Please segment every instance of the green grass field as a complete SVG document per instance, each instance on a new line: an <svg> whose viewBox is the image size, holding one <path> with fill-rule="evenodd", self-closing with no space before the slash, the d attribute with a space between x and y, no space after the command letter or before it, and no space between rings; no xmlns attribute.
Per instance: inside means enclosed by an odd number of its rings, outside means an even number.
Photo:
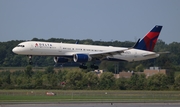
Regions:
<svg viewBox="0 0 180 107"><path fill-rule="evenodd" d="M15 90L0 90L0 102L180 102L180 91L127 91L107 90L102 90L104 91L96 90L91 91L87 90L66 90L68 91L60 90ZM57 94L54 96L48 96L47 97L46 92L53 92Z"/></svg>

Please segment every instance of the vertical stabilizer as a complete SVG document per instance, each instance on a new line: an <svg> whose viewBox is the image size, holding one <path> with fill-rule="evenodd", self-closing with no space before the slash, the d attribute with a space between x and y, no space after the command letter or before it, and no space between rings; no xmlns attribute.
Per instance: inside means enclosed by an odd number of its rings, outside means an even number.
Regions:
<svg viewBox="0 0 180 107"><path fill-rule="evenodd" d="M138 49L150 51L153 51L154 48L160 33L162 28L162 26L156 25L151 31L146 34L144 38L139 41L140 42L136 44L133 48Z"/></svg>

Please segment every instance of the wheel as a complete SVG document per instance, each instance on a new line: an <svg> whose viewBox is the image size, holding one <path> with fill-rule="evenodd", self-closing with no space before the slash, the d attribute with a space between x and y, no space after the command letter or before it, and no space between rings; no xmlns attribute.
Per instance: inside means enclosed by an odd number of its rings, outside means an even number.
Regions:
<svg viewBox="0 0 180 107"><path fill-rule="evenodd" d="M82 65L79 66L79 68L83 69L87 69L87 66L86 66L82 64Z"/></svg>
<svg viewBox="0 0 180 107"><path fill-rule="evenodd" d="M95 69L99 69L99 67L95 65L91 65L91 68Z"/></svg>
<svg viewBox="0 0 180 107"><path fill-rule="evenodd" d="M83 69L87 69L87 66L83 66Z"/></svg>
<svg viewBox="0 0 180 107"><path fill-rule="evenodd" d="M98 66L94 66L94 69L99 69L99 67Z"/></svg>

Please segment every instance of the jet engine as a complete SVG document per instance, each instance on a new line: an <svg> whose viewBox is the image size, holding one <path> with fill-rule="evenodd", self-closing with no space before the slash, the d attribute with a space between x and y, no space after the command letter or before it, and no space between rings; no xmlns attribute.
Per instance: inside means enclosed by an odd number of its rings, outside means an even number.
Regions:
<svg viewBox="0 0 180 107"><path fill-rule="evenodd" d="M64 63L68 62L68 59L63 57L54 57L55 64L56 63Z"/></svg>
<svg viewBox="0 0 180 107"><path fill-rule="evenodd" d="M73 58L74 62L80 62L81 63L91 61L92 59L89 55L85 54L74 54Z"/></svg>

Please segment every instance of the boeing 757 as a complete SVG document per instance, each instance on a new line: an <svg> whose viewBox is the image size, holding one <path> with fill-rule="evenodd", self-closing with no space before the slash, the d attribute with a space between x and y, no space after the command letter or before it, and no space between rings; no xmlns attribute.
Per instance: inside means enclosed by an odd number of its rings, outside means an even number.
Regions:
<svg viewBox="0 0 180 107"><path fill-rule="evenodd" d="M115 61L128 61L128 62L145 60L155 58L159 56L159 54L154 52L153 51L154 48L162 28L162 26L156 25L152 30L145 35L143 39L139 39L134 46L130 48L122 47L105 46L91 45L86 45L75 43L77 44L61 43L48 42L34 41L28 41L20 43L12 50L15 54L25 55L29 56L29 61L30 65L32 63L31 58L32 60L32 56L53 56L54 58L55 63L64 63L72 61L80 64L80 68L87 69L86 62L91 61L96 62L94 61L100 60L100 61L104 60ZM98 65L93 64L90 68L98 69Z"/></svg>

